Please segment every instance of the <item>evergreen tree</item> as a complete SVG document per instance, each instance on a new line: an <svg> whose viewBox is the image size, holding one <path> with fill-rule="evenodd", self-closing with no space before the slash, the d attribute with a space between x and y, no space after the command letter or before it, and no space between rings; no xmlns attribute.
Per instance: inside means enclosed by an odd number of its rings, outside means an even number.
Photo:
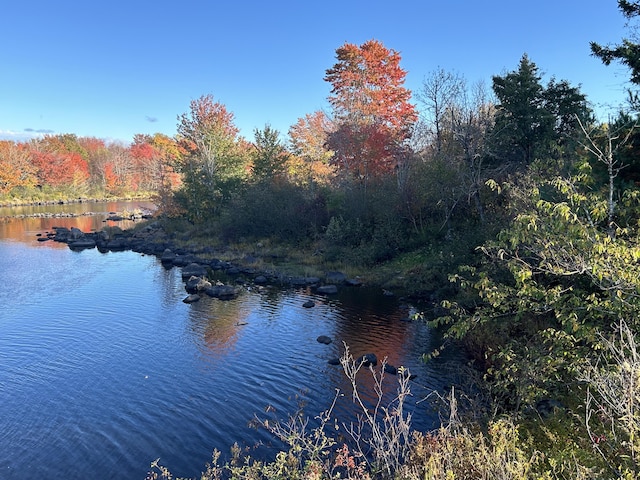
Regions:
<svg viewBox="0 0 640 480"><path fill-rule="evenodd" d="M553 78L544 88L537 66L525 54L521 59L517 70L502 76L493 76L493 89L497 99L495 125L492 136L492 156L497 160L508 165L528 165L537 159L557 158L559 147L568 139L580 130L576 118L586 119L589 115L585 97L576 87L572 87L565 80L558 82Z"/></svg>
<svg viewBox="0 0 640 480"><path fill-rule="evenodd" d="M631 74L630 81L636 85L640 84L640 45L635 41L624 38L621 44L613 46L603 46L595 42L590 42L591 50L594 56L600 58L605 65L609 65L614 61L618 61L630 68ZM625 0L619 0L618 5L623 15L629 20L640 15L640 2L632 2Z"/></svg>
<svg viewBox="0 0 640 480"><path fill-rule="evenodd" d="M256 180L261 181L270 181L285 174L286 170L286 162L288 158L288 154L285 147L279 139L279 132L267 125L261 130L255 129L254 134L255 137L253 155L253 175Z"/></svg>

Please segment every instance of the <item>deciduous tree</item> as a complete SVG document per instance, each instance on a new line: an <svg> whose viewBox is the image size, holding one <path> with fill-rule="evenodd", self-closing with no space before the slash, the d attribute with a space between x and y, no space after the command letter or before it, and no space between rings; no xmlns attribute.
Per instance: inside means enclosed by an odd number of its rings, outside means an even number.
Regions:
<svg viewBox="0 0 640 480"><path fill-rule="evenodd" d="M31 146L31 155L32 161L38 172L39 183L58 187L65 186L71 186L78 187L89 179L89 171L87 162L79 153L66 151L60 145L54 138L52 142L46 137L41 141L34 141Z"/></svg>
<svg viewBox="0 0 640 480"><path fill-rule="evenodd" d="M36 182L36 169L31 160L26 145L17 143L10 141L0 141L0 194L5 194L10 193L15 187L28 187L33 186Z"/></svg>
<svg viewBox="0 0 640 480"><path fill-rule="evenodd" d="M295 124L289 128L289 142L293 157L290 163L290 176L298 183L306 184L312 181L321 184L329 184L335 175L335 167L329 163L335 153L327 147L328 135L335 130L334 123L323 111L317 111L311 114L306 114L304 118L299 118Z"/></svg>
<svg viewBox="0 0 640 480"><path fill-rule="evenodd" d="M326 71L325 79L333 86L328 100L332 104L336 129L328 137L328 145L335 153L333 160L338 166L365 183L369 177L383 176L392 173L396 167L403 143L408 137L417 116L414 106L409 102L412 93L403 86L407 71L400 67L401 54L387 48L378 40L370 40L360 45L346 43L336 50L337 63Z"/></svg>
<svg viewBox="0 0 640 480"><path fill-rule="evenodd" d="M190 102L190 111L179 116L178 133L184 143L187 153L181 166L183 177L182 197L193 220L203 220L206 214L215 214L221 202L228 200L239 182L247 175L247 159L243 152L237 129L233 122L233 115L221 102L215 102L212 95L206 95Z"/></svg>
<svg viewBox="0 0 640 480"><path fill-rule="evenodd" d="M480 194L488 173L484 163L487 153L487 138L494 121L494 105L483 83L477 83L470 88L464 78L457 74L438 69L424 79L422 89L416 94L422 106L421 121L416 127L414 134L417 138L414 142L422 162L413 168L419 171L418 178L409 179L408 188L407 211L415 226L425 217L434 218L434 209L442 219L441 229L445 227L456 210L468 215L470 211L463 206L473 202L479 221L484 222L485 216ZM431 209L431 215L423 214L423 209Z"/></svg>

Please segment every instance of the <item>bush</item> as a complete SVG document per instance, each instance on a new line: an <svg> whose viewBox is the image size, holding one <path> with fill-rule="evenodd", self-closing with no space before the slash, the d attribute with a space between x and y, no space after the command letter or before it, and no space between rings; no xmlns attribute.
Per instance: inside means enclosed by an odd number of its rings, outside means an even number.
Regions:
<svg viewBox="0 0 640 480"><path fill-rule="evenodd" d="M620 321L612 338L601 337L604 349L599 359L590 362L581 378L588 386L586 402L586 425L593 447L614 473L622 478L636 478L640 472L640 355L635 334L624 321Z"/></svg>
<svg viewBox="0 0 640 480"><path fill-rule="evenodd" d="M234 198L224 210L220 220L223 237L235 240L244 237L261 238L270 237L293 243L312 237L323 228L326 223L326 212L322 195L309 196L307 192L293 185L285 184L259 184L251 186Z"/></svg>

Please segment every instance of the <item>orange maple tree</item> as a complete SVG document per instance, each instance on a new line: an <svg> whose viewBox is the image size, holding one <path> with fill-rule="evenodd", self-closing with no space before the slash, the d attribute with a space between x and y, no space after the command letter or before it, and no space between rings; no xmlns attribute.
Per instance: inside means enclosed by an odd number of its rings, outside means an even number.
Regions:
<svg viewBox="0 0 640 480"><path fill-rule="evenodd" d="M333 108L336 128L328 137L328 145L335 153L333 160L337 165L351 173L357 178L365 180L370 177L382 176L393 172L404 143L418 117L414 105L409 102L412 92L403 86L407 72L400 67L401 54L387 48L378 40L370 40L359 46L347 42L336 50L337 63L326 71L325 80L333 85L329 99Z"/></svg>
<svg viewBox="0 0 640 480"><path fill-rule="evenodd" d="M289 163L290 175L304 183L310 180L323 184L328 183L333 176L335 167L329 164L334 152L327 147L328 136L335 129L332 120L322 111L317 111L298 119L296 123L289 128L289 140L293 155Z"/></svg>
<svg viewBox="0 0 640 480"><path fill-rule="evenodd" d="M29 153L24 144L18 144L11 141L0 141L0 194L8 194L14 187L33 186L36 182L36 170L30 160Z"/></svg>

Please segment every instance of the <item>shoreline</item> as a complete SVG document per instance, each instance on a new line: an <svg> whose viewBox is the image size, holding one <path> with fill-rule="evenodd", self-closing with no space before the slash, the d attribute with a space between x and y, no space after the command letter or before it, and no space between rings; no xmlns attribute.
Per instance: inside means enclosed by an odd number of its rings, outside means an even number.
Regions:
<svg viewBox="0 0 640 480"><path fill-rule="evenodd" d="M339 271L327 271L321 276L289 275L275 268L264 268L263 259L258 253L244 253L241 259L222 260L216 257L217 251L214 247L201 246L197 248L190 248L178 245L157 222L153 221L142 227L134 230L122 230L118 228L109 227L97 232L83 232L75 228L69 229L62 227L38 236L38 242L54 241L67 244L71 250L97 249L101 252L133 251L145 255L152 255L159 259L165 268L178 267L182 269L182 276L188 293L191 289L188 281L194 276L200 279L206 279L208 271L225 273L235 286L248 284L263 285L269 284L285 287L296 287L311 288L318 293L330 295L337 292L338 287L359 287L365 284L358 278L351 278ZM389 296L390 292L381 289L381 295Z"/></svg>
<svg viewBox="0 0 640 480"><path fill-rule="evenodd" d="M40 206L63 205L71 204L94 203L141 201L152 201L151 198L146 196L140 197L124 196L126 197L108 197L110 198L82 197L65 199L51 200L34 200L30 201L26 200L17 200L12 202L4 201L0 201L0 208L5 208L31 206Z"/></svg>

